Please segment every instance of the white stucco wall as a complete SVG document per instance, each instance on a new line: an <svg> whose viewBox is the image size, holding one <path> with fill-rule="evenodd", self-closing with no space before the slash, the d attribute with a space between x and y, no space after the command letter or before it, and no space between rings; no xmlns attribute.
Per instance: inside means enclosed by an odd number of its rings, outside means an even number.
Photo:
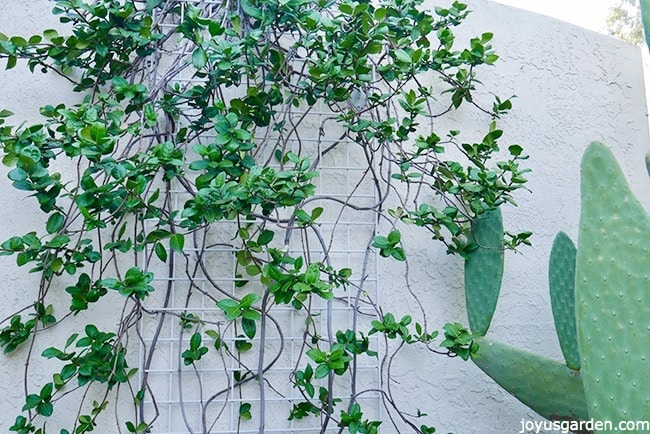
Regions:
<svg viewBox="0 0 650 434"><path fill-rule="evenodd" d="M547 266L553 238L558 231L565 231L576 242L579 217L579 167L583 150L593 140L601 141L611 146L639 199L650 209L650 185L644 163L644 153L650 149L640 49L602 35L547 17L487 1L468 1L473 11L462 33L477 34L483 31L495 32L494 46L501 58L494 69L479 70L481 80L504 96L515 95L513 112L500 121L505 134L501 143L520 143L530 156L529 193L518 194L519 208L503 207L506 229L534 231L533 247L522 247L518 253L507 252L501 297L488 335L509 344L562 360L554 328L548 293ZM405 393L413 403L435 402L428 409L436 414L436 426L440 432L475 433L512 433L521 430L521 419L538 418L533 412L500 389L472 364L415 351L410 361L404 356L403 365L409 367L400 380ZM462 285L461 260L444 256L441 249L421 243L419 235L413 235L406 252L410 259L410 279L413 289L428 305L429 323L438 324L450 320L466 323ZM412 309L416 305L392 277L400 274L399 264L391 264L382 281L382 296L396 304L404 300ZM473 118L463 119L461 113L459 129L467 132Z"/></svg>
<svg viewBox="0 0 650 434"><path fill-rule="evenodd" d="M480 70L479 74L487 89L498 89L502 96L516 95L513 112L499 123L506 132L501 143L520 143L530 156L529 193L518 194L519 208L504 208L505 225L513 230L530 230L534 231L533 246L506 255L505 283L489 336L520 347L560 359L561 355L554 331L546 280L548 256L554 235L562 229L576 240L579 215L579 166L582 152L590 141L599 140L611 146L639 198L650 210L650 186L642 157L650 147L640 49L601 35L546 17L482 0L469 0L473 13L460 32L467 37L487 31L495 33L494 48L502 56L496 67ZM403 401L426 412L439 433L506 433L519 432L521 419L539 418L530 410L508 395L472 364L414 349L403 352L394 369L396 383L392 391ZM462 285L462 263L431 243L423 242L421 232L401 227L404 232L406 252L410 259L409 283L425 305L429 327L438 329L447 321L466 323ZM24 68L0 72L0 108L10 108L19 118L32 119L41 105L60 100L61 81L53 76L29 75ZM46 0L23 2L0 0L0 33L28 35L57 24L48 12L53 4ZM21 231L25 223L34 217L34 204L13 190L2 168L0 182L3 205L0 209L0 240ZM380 269L382 300L395 314L418 313L416 304L404 286L402 264L383 259ZM7 427L19 411L17 405L21 387L20 360L12 357L3 359L0 371L0 426ZM9 315L35 280L16 270L13 258L0 258L0 318ZM482 126L487 122L475 113L462 111L454 116L457 128L470 134L477 119ZM476 130L477 137L485 132Z"/></svg>

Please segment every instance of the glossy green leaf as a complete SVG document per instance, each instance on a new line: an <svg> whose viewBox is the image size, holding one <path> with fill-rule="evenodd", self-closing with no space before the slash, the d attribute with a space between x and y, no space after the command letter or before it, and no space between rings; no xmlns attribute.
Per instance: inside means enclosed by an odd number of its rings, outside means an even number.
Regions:
<svg viewBox="0 0 650 434"><path fill-rule="evenodd" d="M156 255L161 261L166 262L168 257L167 251L163 244L159 242L157 242L154 246L154 250Z"/></svg>
<svg viewBox="0 0 650 434"><path fill-rule="evenodd" d="M46 226L46 229L49 234L53 234L61 230L65 221L65 217L61 212L57 212L49 216Z"/></svg>
<svg viewBox="0 0 650 434"><path fill-rule="evenodd" d="M176 252L178 253L182 253L183 251L185 239L183 234L178 233L173 235L170 238L170 248Z"/></svg>
<svg viewBox="0 0 650 434"><path fill-rule="evenodd" d="M242 318L242 328L245 334L249 339L253 339L255 337L256 333L256 322L253 320L246 318Z"/></svg>

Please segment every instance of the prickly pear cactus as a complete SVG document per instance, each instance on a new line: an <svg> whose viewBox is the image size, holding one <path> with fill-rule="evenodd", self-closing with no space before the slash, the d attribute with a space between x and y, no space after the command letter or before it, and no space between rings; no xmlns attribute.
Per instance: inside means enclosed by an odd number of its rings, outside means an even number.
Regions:
<svg viewBox="0 0 650 434"><path fill-rule="evenodd" d="M570 238L563 232L559 232L555 238L549 259L549 284L551 304L557 334L562 352L568 367L575 370L580 370L580 362L577 341L577 335L575 315L575 283L576 249Z"/></svg>
<svg viewBox="0 0 650 434"><path fill-rule="evenodd" d="M578 245L576 279L576 318L578 326L578 342L589 415L592 419L616 421L633 420L647 420L650 416L650 217L631 191L612 153L603 144L591 143L583 158L581 187L582 205Z"/></svg>
<svg viewBox="0 0 650 434"><path fill-rule="evenodd" d="M650 49L650 0L640 0L640 5L642 18L642 22L644 29L645 36L646 42Z"/></svg>
<svg viewBox="0 0 650 434"><path fill-rule="evenodd" d="M587 407L582 383L579 372L570 369L562 363L546 358L485 338L478 338L479 350L477 354L473 356L474 363L501 386L523 403L542 416L551 420L569 420L588 419Z"/></svg>
<svg viewBox="0 0 650 434"><path fill-rule="evenodd" d="M561 339L566 349L565 358L571 361L568 367L561 363L484 338L478 338L479 350L472 358L476 365L506 390L519 400L544 417L555 420L587 419L586 403L581 379L576 371L579 367L575 329L573 287L575 272L575 248L567 235L561 233L553 250L550 267L551 293L554 300L554 315L562 330ZM503 235L502 217L500 211L487 214L475 222L472 233L480 247L473 252L465 264L465 294L470 327L475 335L485 336L495 310L502 280L504 255L501 246Z"/></svg>
<svg viewBox="0 0 650 434"><path fill-rule="evenodd" d="M586 403L581 379L576 371L579 367L576 341L573 296L573 283L575 272L575 246L564 234L557 243L550 263L552 287L551 292L554 299L554 315L563 331L561 341L566 342L567 351L565 357L572 362L568 367L561 363L484 338L478 338L479 350L472 358L476 365L512 395L544 417L555 420L587 418ZM472 252L465 264L465 295L470 328L475 335L484 336L487 332L496 307L502 281L504 254L502 247L503 227L501 212L497 210L483 216L473 223L472 234L480 247Z"/></svg>
<svg viewBox="0 0 650 434"><path fill-rule="evenodd" d="M474 241L479 247L471 253L465 264L465 292L467 312L471 332L476 335L484 336L488 331L497 303L501 286L504 263L504 253L502 243L504 232L501 211L498 209L481 215L473 224L471 235Z"/></svg>

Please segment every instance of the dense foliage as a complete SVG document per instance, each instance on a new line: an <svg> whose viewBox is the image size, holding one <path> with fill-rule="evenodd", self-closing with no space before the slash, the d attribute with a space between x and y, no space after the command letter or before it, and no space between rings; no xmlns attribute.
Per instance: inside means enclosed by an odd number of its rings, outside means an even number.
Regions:
<svg viewBox="0 0 650 434"><path fill-rule="evenodd" d="M237 2L166 1L58 0L54 9L67 31L50 29L30 37L0 35L0 54L8 69L25 65L31 70L59 74L79 96L77 104L52 103L41 108L38 124L7 125L11 111L0 111L0 144L11 183L34 199L44 216L42 225L14 235L1 244L0 251L42 277L27 307L6 317L0 335L3 350L32 358L41 338L48 343L40 356L53 360L51 381L37 387L25 381L25 403L10 432L43 434L59 403L76 396L76 415L59 417L60 434L93 432L111 401L121 411L107 422L131 433L150 432L161 412L149 372L160 352L166 324L176 323L178 371L197 375L201 390L197 420L182 413L187 432L210 432L219 419L231 416L209 407L218 399L237 403L239 425L256 416L261 433L268 419L265 397L275 387L267 377L286 350L286 324L277 318L290 310L304 320L297 366L285 375L301 398L289 399L292 424L314 419L322 432L335 425L352 433L374 433L382 422L429 434L435 429L415 420L425 414L403 411L388 389L378 391L391 419L385 421L365 419L360 397L370 392L355 381L360 360L377 359L376 337L401 343L392 354L383 354L382 373L404 344L420 344L434 352L467 358L474 349L471 335L459 323L444 326L445 339L434 345L438 333L404 315L399 319L369 297L364 285L373 252L402 261L407 259L398 225L408 222L423 228L452 253L464 255L476 248L468 230L476 216L513 200L512 193L525 184L522 147L515 145L500 153L498 118L512 108L510 100L497 97L486 106L475 101L476 69L497 62L489 32L471 39L468 48L456 49L454 30L470 11L460 2L427 13L417 0L385 0L373 3L344 0L244 0ZM329 235L345 223L342 210L370 212L375 222L389 222L387 234L370 233L358 268L338 265ZM337 161L351 149L363 158L358 184L342 197L320 191L319 167L327 157ZM439 132L437 120L464 106L477 110L489 118L481 141L464 140L461 128ZM201 381L201 363L208 359L227 367L225 389ZM331 317L332 306L342 306L355 313L352 328L341 331ZM355 191L368 184L375 195L372 204L356 205ZM527 243L530 233L507 234L506 247ZM224 248L232 261L210 260L217 248ZM46 338L56 329L66 329L64 343ZM107 329L93 321L98 311L109 317ZM192 302L198 298L210 301L213 311ZM310 113L320 113L319 125L310 124ZM232 289L217 277L228 272ZM143 338L143 326L152 332L152 339ZM316 316L328 315L325 326Z"/></svg>

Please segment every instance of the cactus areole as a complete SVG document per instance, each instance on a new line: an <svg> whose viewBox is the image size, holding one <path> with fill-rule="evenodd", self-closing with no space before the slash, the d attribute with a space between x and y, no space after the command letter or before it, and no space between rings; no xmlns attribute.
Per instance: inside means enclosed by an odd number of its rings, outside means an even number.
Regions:
<svg viewBox="0 0 650 434"><path fill-rule="evenodd" d="M650 412L650 216L633 194L610 150L600 143L591 143L583 158L581 172L581 212L576 271L576 316L579 350L590 419L611 421L615 424L622 421L648 420Z"/></svg>

